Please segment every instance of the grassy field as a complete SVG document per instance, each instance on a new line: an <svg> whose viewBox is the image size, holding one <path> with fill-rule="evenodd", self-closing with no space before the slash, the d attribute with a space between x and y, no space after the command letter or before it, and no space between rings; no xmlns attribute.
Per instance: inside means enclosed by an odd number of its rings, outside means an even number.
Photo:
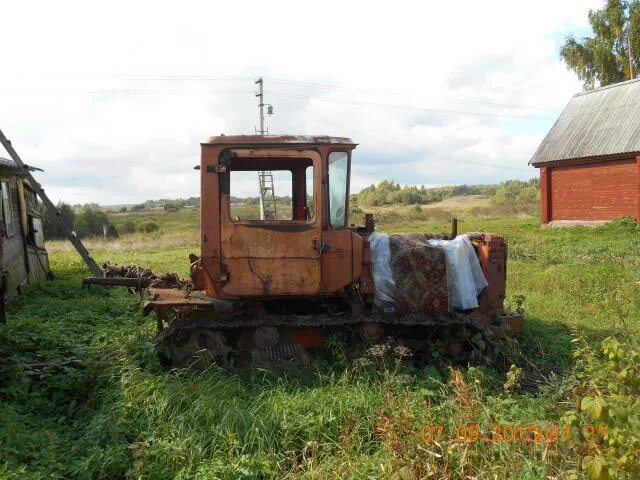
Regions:
<svg viewBox="0 0 640 480"><path fill-rule="evenodd" d="M495 425L536 425L549 429L566 421L567 412L575 411L575 387L585 381L582 354L596 358L598 342L613 334L634 345L640 331L640 227L625 221L599 228L541 229L536 218L497 219L472 217L467 205L455 205L461 232L482 230L504 234L509 246L508 297L511 304L525 309L526 331L513 348L516 365L508 375L482 366L455 370L432 364L419 370L389 355L369 355L366 362L351 363L339 344L304 371L280 374L264 371L229 373L213 368L205 372L163 371L152 348L155 321L141 316L137 298L122 290L80 289L81 277L87 273L77 254L65 242L49 242L51 261L57 280L31 289L10 307L8 324L0 326L0 478L394 478L527 479L560 478L577 468L574 437L556 443L532 441L529 437L508 441L455 441L456 432L473 435L472 425L477 425L483 439ZM198 253L198 211L121 213L112 217L117 226L128 219L155 219L162 227L153 235L131 234L116 241L90 240L86 242L96 259L143 265L159 272L187 273L189 252ZM379 229L387 231L449 231L448 209L423 208L421 212L407 208L379 212ZM425 425L442 425L445 434L435 442L422 439Z"/></svg>

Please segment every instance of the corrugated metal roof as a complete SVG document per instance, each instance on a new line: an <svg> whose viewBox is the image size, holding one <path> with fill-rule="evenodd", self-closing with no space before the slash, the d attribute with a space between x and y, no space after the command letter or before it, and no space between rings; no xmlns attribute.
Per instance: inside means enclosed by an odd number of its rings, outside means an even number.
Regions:
<svg viewBox="0 0 640 480"><path fill-rule="evenodd" d="M18 169L18 167L13 160L0 157L0 168Z"/></svg>
<svg viewBox="0 0 640 480"><path fill-rule="evenodd" d="M565 160L598 156L640 152L640 78L577 94L571 99L529 162L532 166Z"/></svg>

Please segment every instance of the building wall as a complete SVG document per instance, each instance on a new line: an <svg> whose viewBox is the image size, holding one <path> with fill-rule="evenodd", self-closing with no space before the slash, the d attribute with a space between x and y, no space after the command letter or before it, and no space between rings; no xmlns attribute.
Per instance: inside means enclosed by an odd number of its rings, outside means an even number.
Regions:
<svg viewBox="0 0 640 480"><path fill-rule="evenodd" d="M45 282L49 277L50 268L47 250L35 248L29 245L26 250L27 251L29 266L29 273L28 278L29 284L35 284Z"/></svg>
<svg viewBox="0 0 640 480"><path fill-rule="evenodd" d="M543 223L555 220L583 220L587 221L608 220L621 216L629 216L640 220L640 159L633 157L631 158L561 166L550 166L541 169L541 187L542 219Z"/></svg>
<svg viewBox="0 0 640 480"><path fill-rule="evenodd" d="M26 287L28 281L24 253L24 245L20 233L18 232L10 238L3 238L2 253L2 269L7 271L7 294L9 298L15 296L22 288Z"/></svg>
<svg viewBox="0 0 640 480"><path fill-rule="evenodd" d="M28 281L27 274L23 237L21 232L20 219L19 200L17 190L17 176L0 173L0 179L9 181L9 192L11 199L12 214L15 222L15 232L9 238L4 231L4 226L0 226L2 246L2 253L0 262L2 269L6 271L7 285L6 293L9 299L16 295L22 288L26 287Z"/></svg>
<svg viewBox="0 0 640 480"><path fill-rule="evenodd" d="M44 281L49 277L49 265L47 251L43 248L39 248L33 245L34 241L27 241L32 238L33 232L29 226L29 215L39 217L37 201L31 190L25 195L31 198L24 198L25 202L21 201L18 185L18 178L15 171L0 168L0 180L8 182L11 207L14 224L14 233L8 237L3 219L4 213L0 216L0 268L6 276L6 282L5 299L8 300L14 297L24 289L27 285ZM25 214L23 218L21 212ZM27 271L27 261L29 266Z"/></svg>

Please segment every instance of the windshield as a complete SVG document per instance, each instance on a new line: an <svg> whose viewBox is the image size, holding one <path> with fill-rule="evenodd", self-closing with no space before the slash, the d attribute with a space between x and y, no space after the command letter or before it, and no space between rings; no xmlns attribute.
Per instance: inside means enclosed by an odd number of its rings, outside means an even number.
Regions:
<svg viewBox="0 0 640 480"><path fill-rule="evenodd" d="M330 152L328 159L329 187L329 218L331 227L336 228L344 227L346 223L346 209L348 178L348 154L345 152Z"/></svg>

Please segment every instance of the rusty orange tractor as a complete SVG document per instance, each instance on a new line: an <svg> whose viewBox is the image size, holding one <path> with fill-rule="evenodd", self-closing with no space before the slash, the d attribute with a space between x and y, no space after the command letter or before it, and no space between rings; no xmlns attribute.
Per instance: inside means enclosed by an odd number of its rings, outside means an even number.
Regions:
<svg viewBox="0 0 640 480"><path fill-rule="evenodd" d="M465 236L486 282L476 294L478 302L471 308L461 308L452 301L451 279L456 269L442 244L452 239L446 235L396 234L383 237L376 233L373 215L366 215L364 225L349 224L349 187L351 158L356 145L351 139L321 136L214 136L201 145L201 256L190 255L190 278L185 284L168 277L159 278L128 267L107 266L107 279L89 278L85 282L149 287L144 313L156 312L159 342L169 353L168 363L176 367L194 361L214 361L223 366L246 360L258 364L266 362L303 363L335 333L369 343L391 340L418 355L437 343L453 359L491 358L495 338L518 333L522 326L522 317L504 311L507 248L502 237L484 232ZM260 209L250 209L233 195L257 180L260 191ZM384 283L394 288L392 303L384 300L380 271L389 271ZM380 254L389 258L377 263Z"/></svg>

